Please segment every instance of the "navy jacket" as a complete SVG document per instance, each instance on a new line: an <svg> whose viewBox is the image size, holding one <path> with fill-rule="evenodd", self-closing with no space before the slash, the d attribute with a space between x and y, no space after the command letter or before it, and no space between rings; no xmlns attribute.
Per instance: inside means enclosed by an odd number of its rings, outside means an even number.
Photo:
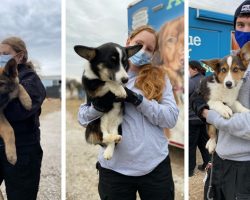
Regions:
<svg viewBox="0 0 250 200"><path fill-rule="evenodd" d="M4 110L4 114L14 130L15 133L16 143L17 146L34 144L40 142L40 126L39 117L41 113L41 106L46 96L46 92L44 87L40 79L34 70L29 68L23 64L19 64L18 66L19 80L30 96L32 100L32 110L28 111L22 106L18 98L12 100ZM3 142L0 138L0 146L3 146Z"/></svg>

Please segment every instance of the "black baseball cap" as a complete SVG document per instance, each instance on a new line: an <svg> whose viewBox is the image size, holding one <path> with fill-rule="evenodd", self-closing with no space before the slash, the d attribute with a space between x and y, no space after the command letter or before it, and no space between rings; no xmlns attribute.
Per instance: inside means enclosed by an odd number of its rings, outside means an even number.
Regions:
<svg viewBox="0 0 250 200"><path fill-rule="evenodd" d="M245 14L249 13L250 15L250 0L247 0L243 2L236 10L234 16L234 29L236 25L236 20L239 15L241 14Z"/></svg>

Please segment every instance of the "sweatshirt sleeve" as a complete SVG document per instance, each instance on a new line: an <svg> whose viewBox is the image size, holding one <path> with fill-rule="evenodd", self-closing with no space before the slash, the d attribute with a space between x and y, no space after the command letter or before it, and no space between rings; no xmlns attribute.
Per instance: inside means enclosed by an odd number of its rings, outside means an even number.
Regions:
<svg viewBox="0 0 250 200"><path fill-rule="evenodd" d="M224 119L220 114L215 111L211 110L208 111L207 122L213 125L218 129L224 132L243 139L250 140L250 112L242 113L236 113L229 119Z"/></svg>
<svg viewBox="0 0 250 200"><path fill-rule="evenodd" d="M179 111L178 109L173 95L172 86L168 78L166 81L166 85L165 89L163 93L163 98L161 102L159 103L155 100L149 100L145 98L143 98L143 100L141 104L137 106L137 110L143 114L152 124L158 126L162 128L173 128L176 124L178 117Z"/></svg>
<svg viewBox="0 0 250 200"><path fill-rule="evenodd" d="M100 118L103 114L102 112L98 111L89 103L85 104L81 104L78 112L78 121L81 125L85 127L91 122L98 118Z"/></svg>

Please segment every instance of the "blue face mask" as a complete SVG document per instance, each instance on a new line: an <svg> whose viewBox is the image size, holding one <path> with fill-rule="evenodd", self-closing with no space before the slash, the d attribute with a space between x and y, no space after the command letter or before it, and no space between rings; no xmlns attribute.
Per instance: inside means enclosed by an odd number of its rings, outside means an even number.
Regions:
<svg viewBox="0 0 250 200"><path fill-rule="evenodd" d="M236 29L235 34L235 38L237 42L241 49L243 47L245 43L248 43L246 42L250 41L250 32L246 32L238 31Z"/></svg>
<svg viewBox="0 0 250 200"><path fill-rule="evenodd" d="M141 65L149 64L151 61L152 56L148 53L143 50L140 50L140 51L136 53L136 54L129 58L129 59L132 63L133 64L138 67L143 66Z"/></svg>
<svg viewBox="0 0 250 200"><path fill-rule="evenodd" d="M11 58L13 58L13 56L9 54L10 55L0 55L0 67L4 67Z"/></svg>

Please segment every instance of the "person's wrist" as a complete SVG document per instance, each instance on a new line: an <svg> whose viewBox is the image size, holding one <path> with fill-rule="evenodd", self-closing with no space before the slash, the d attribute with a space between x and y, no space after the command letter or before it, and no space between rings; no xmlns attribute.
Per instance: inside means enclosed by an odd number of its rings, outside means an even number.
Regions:
<svg viewBox="0 0 250 200"><path fill-rule="evenodd" d="M205 108L204 110L203 108L202 115L205 119L206 117L207 119L208 113L209 110Z"/></svg>

